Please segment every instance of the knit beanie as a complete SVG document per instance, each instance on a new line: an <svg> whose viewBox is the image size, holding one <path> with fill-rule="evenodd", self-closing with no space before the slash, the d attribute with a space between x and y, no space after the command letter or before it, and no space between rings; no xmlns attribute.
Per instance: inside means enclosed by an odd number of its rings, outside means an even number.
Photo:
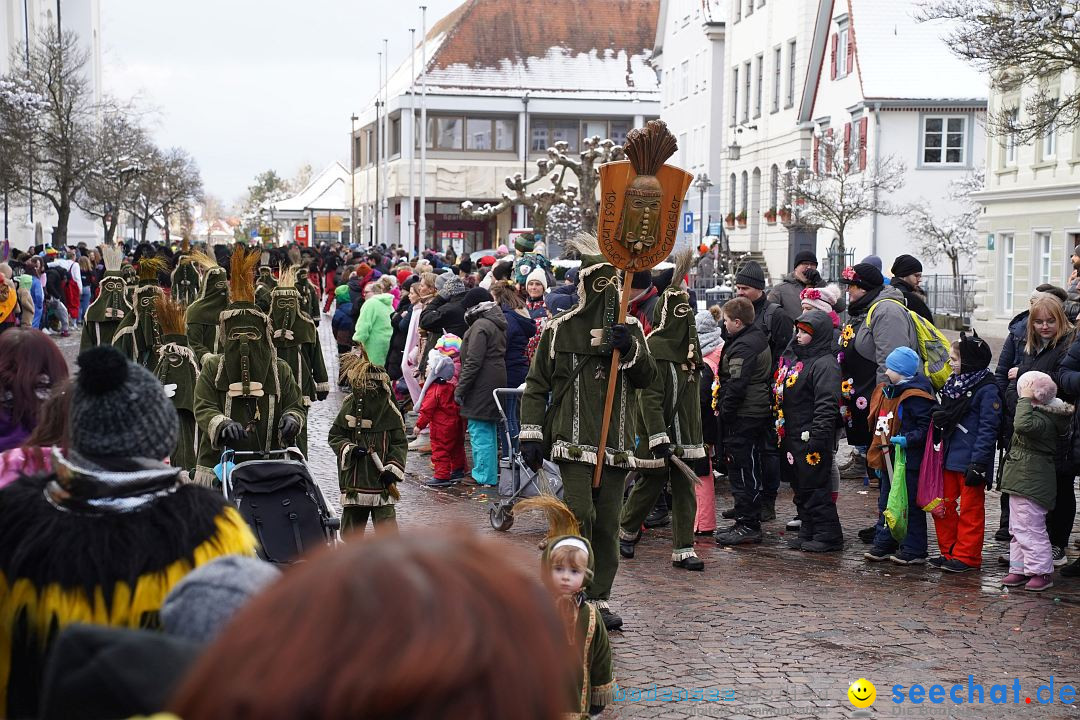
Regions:
<svg viewBox="0 0 1080 720"><path fill-rule="evenodd" d="M445 300L449 300L451 298L464 293L466 289L461 279L456 275L452 273L448 273L444 275L446 278L441 288L438 292L438 295Z"/></svg>
<svg viewBox="0 0 1080 720"><path fill-rule="evenodd" d="M517 237L514 244L515 250L524 253L529 253L534 251L536 242L535 237L533 233L523 233Z"/></svg>
<svg viewBox="0 0 1080 720"><path fill-rule="evenodd" d="M395 275L398 285L404 284L406 280L413 276L413 271L410 269L399 269Z"/></svg>
<svg viewBox="0 0 1080 720"><path fill-rule="evenodd" d="M634 273L631 282L631 288L642 290L652 287L653 281L651 270L643 270Z"/></svg>
<svg viewBox="0 0 1080 720"><path fill-rule="evenodd" d="M1038 371L1028 371L1019 377L1017 384L1017 390L1019 391L1030 386L1033 393L1033 400L1038 404L1045 404L1051 401L1055 396L1057 392L1057 387L1053 380L1048 374Z"/></svg>
<svg viewBox="0 0 1080 720"><path fill-rule="evenodd" d="M540 282L546 291L548 286L547 281L547 275L543 268L537 267L531 272L529 274L526 279L526 287L529 282L536 281Z"/></svg>
<svg viewBox="0 0 1080 720"><path fill-rule="evenodd" d="M800 300L802 305L807 306L829 313L833 310L840 297L840 288L836 285L829 285L821 288L804 288L800 294Z"/></svg>
<svg viewBox="0 0 1080 720"><path fill-rule="evenodd" d="M544 303L548 312L553 316L574 306L576 299L574 295L569 293L555 292L548 292L545 297Z"/></svg>
<svg viewBox="0 0 1080 720"><path fill-rule="evenodd" d="M371 267L365 262L359 265L356 271L356 273L359 277L363 278L370 274L372 271Z"/></svg>
<svg viewBox="0 0 1080 720"><path fill-rule="evenodd" d="M350 298L350 292L347 285L340 285L336 287L334 292L335 300L340 303L348 302Z"/></svg>
<svg viewBox="0 0 1080 720"><path fill-rule="evenodd" d="M923 267L920 261L911 255L904 254L897 257L894 261L891 272L894 277L904 277L923 272Z"/></svg>
<svg viewBox="0 0 1080 720"><path fill-rule="evenodd" d="M886 368L902 376L905 380L913 377L919 373L920 359L917 353L907 346L901 346L893 350L886 358Z"/></svg>
<svg viewBox="0 0 1080 720"><path fill-rule="evenodd" d="M160 609L160 618L164 631L168 634L202 642L210 642L238 610L242 608L252 597L281 576L280 570L271 564L259 559L240 555L224 555L198 567L186 575L171 589Z"/></svg>
<svg viewBox="0 0 1080 720"><path fill-rule="evenodd" d="M462 302L462 306L466 311L484 302L489 302L493 301L493 297L487 289L476 287L466 293L465 297Z"/></svg>
<svg viewBox="0 0 1080 720"><path fill-rule="evenodd" d="M970 337L961 331L959 338L960 373L965 374L986 369L990 364L992 357L992 351L990 347L973 329Z"/></svg>
<svg viewBox="0 0 1080 720"><path fill-rule="evenodd" d="M499 258L506 255L509 254L509 248L504 244L497 247L496 254Z"/></svg>
<svg viewBox="0 0 1080 720"><path fill-rule="evenodd" d="M460 353L462 342L460 337L451 333L444 333L438 340L435 345L435 349L442 354L452 358L457 357Z"/></svg>
<svg viewBox="0 0 1080 720"><path fill-rule="evenodd" d="M863 258L860 262L863 264L868 264L873 266L880 272L883 268L883 263L880 257L876 255L870 255Z"/></svg>
<svg viewBox="0 0 1080 720"><path fill-rule="evenodd" d="M157 378L143 367L129 361L113 346L103 345L85 351L76 358L79 370L71 401L70 434L71 447L81 455L93 458L145 458L157 461L169 456L175 450L179 427L177 412Z"/></svg>
<svg viewBox="0 0 1080 720"><path fill-rule="evenodd" d="M884 277L879 269L868 263L860 263L854 266L846 268L842 273L841 283L850 285L854 285L865 290L871 290L884 286Z"/></svg>
<svg viewBox="0 0 1080 720"><path fill-rule="evenodd" d="M811 263L818 266L818 261L814 252L807 250L798 252L794 259L793 268L797 268L804 263Z"/></svg>
<svg viewBox="0 0 1080 720"><path fill-rule="evenodd" d="M735 279L735 285L743 285L760 290L764 290L765 286L765 277L761 266L755 261L748 261L738 272Z"/></svg>
<svg viewBox="0 0 1080 720"><path fill-rule="evenodd" d="M577 285L579 277L580 267L574 267L567 270L565 277L566 282L570 284Z"/></svg>

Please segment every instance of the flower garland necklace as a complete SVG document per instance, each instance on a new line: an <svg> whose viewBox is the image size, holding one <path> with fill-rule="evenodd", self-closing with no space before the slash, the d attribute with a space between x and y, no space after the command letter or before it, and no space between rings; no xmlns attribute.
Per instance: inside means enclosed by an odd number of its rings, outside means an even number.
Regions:
<svg viewBox="0 0 1080 720"><path fill-rule="evenodd" d="M778 446L781 444L786 434L784 427L785 423L783 408L783 403L785 388L789 388L794 386L804 366L802 361L797 362L791 367L786 359L781 358L777 370L774 374L774 383L773 387L775 426Z"/></svg>

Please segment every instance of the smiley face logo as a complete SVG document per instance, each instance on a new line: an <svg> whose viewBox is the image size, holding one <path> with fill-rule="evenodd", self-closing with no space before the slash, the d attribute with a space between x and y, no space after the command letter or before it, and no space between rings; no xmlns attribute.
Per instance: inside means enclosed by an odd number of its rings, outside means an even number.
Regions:
<svg viewBox="0 0 1080 720"><path fill-rule="evenodd" d="M876 689L874 685L863 677L851 684L848 690L848 699L855 708L863 709L868 708L876 701Z"/></svg>

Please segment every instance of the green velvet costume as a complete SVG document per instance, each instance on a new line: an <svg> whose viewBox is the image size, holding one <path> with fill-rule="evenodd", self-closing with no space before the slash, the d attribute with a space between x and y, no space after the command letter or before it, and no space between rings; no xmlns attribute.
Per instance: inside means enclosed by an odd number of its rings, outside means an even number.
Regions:
<svg viewBox="0 0 1080 720"><path fill-rule="evenodd" d="M170 466L184 470L193 476L197 462L198 452L198 435L194 412L194 396L199 370L194 353L189 347L186 335L165 335L158 351L158 361L154 372L177 411L180 423L177 445L170 457Z"/></svg>
<svg viewBox="0 0 1080 720"><path fill-rule="evenodd" d="M318 291L308 278L309 272L307 268L298 266L296 269L296 288L300 293L302 300L301 308L304 310L317 326L319 324L320 316L319 295Z"/></svg>
<svg viewBox="0 0 1080 720"><path fill-rule="evenodd" d="M195 301L199 293L200 285L200 277L198 271L187 256L182 256L171 274L171 296L185 305L189 305Z"/></svg>
<svg viewBox="0 0 1080 720"><path fill-rule="evenodd" d="M112 344L131 360L153 371L157 361L157 353L162 344L163 333L156 316L156 302L165 292L158 286L145 281L134 289L133 311L123 319L113 335Z"/></svg>
<svg viewBox="0 0 1080 720"><path fill-rule="evenodd" d="M265 313L269 314L271 307L271 293L278 285L277 281L272 274L271 268L267 266L259 267L259 273L257 280L255 291L255 304Z"/></svg>
<svg viewBox="0 0 1080 720"><path fill-rule="evenodd" d="M318 399L325 398L329 391L328 377L317 330L313 321L300 308L301 296L295 287L278 287L271 292L271 308L270 317L273 330L273 342L279 358L288 364L300 389L305 409ZM306 431L297 437L297 445L307 456L307 442Z"/></svg>
<svg viewBox="0 0 1080 720"><path fill-rule="evenodd" d="M285 414L292 415L303 429L306 417L299 389L287 364L278 359L272 343L269 319L250 302L234 302L222 313L218 334L223 353L206 355L203 359L195 393L195 415L200 434L195 481L208 486L216 483L212 468L219 463L223 448L219 432L227 419L239 422L247 431L246 437L232 444L233 449L241 451L266 451L283 449L292 443L281 439L279 424Z"/></svg>
<svg viewBox="0 0 1080 720"><path fill-rule="evenodd" d="M521 441L544 441L549 449L548 456L559 464L566 502L577 518L584 536L589 539L596 553L596 575L588 590L590 599L607 600L618 566L618 531L625 473L638 465L633 452L637 430L633 411L637 403L637 389L647 387L655 378L656 366L649 353L640 325L630 316L626 321L631 333L632 347L620 363L615 391L611 425L603 455L597 451L612 351L610 336L618 308L620 285L616 270L600 255L584 255L579 273L577 305L553 318L543 331L527 379L521 407ZM598 459L603 465L600 489L594 500L591 476ZM548 413L549 393L553 407Z"/></svg>
<svg viewBox="0 0 1080 720"><path fill-rule="evenodd" d="M336 455L343 510L342 517L342 531L363 530L369 513L377 526L384 522L393 522L398 482L385 486L381 478L386 470L399 481L403 480L408 444L403 419L391 395L389 378L382 369L371 365L364 359L354 363L356 369L343 372L351 387L351 393L342 406L328 434L328 441ZM367 449L366 454L358 455L353 450L359 446ZM350 359L357 356L342 356Z"/></svg>
<svg viewBox="0 0 1080 720"><path fill-rule="evenodd" d="M99 295L87 308L81 337L80 352L96 346L112 344L114 335L125 318L132 314L132 308L127 298L127 285L121 272L117 270L107 270L99 284Z"/></svg>
<svg viewBox="0 0 1080 720"><path fill-rule="evenodd" d="M636 456L640 473L622 510L620 540L635 543L640 536L642 523L653 507L665 484L670 483L672 498L673 535L673 563L696 556L693 545L693 526L696 513L695 480L663 459L654 459L652 450L660 445L671 444L675 455L691 467L706 456L702 438L699 374L702 361L689 295L680 283L669 287L661 295L652 313L653 330L647 338L649 350L657 365L658 377L651 385L641 390L637 409L639 434Z"/></svg>
<svg viewBox="0 0 1080 720"><path fill-rule="evenodd" d="M220 351L217 347L217 337L220 315L228 303L229 297L228 281L225 269L221 267L211 267L204 275L199 296L187 309L187 335L190 347L195 353L197 361L201 364L205 355Z"/></svg>
<svg viewBox="0 0 1080 720"><path fill-rule="evenodd" d="M129 264L124 264L121 271L126 284L125 293L129 305L134 305L134 292L137 285L137 274L135 268Z"/></svg>

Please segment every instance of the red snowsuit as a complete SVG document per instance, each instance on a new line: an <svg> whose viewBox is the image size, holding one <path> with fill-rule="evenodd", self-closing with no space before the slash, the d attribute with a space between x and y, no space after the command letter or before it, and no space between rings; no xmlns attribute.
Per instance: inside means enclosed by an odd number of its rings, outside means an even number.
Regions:
<svg viewBox="0 0 1080 720"><path fill-rule="evenodd" d="M465 424L459 413L459 407L454 399L456 382L436 381L429 386L424 396L419 412L416 428L420 430L430 426L431 456L435 478L445 480L449 479L454 471L464 472L467 468L464 444Z"/></svg>

